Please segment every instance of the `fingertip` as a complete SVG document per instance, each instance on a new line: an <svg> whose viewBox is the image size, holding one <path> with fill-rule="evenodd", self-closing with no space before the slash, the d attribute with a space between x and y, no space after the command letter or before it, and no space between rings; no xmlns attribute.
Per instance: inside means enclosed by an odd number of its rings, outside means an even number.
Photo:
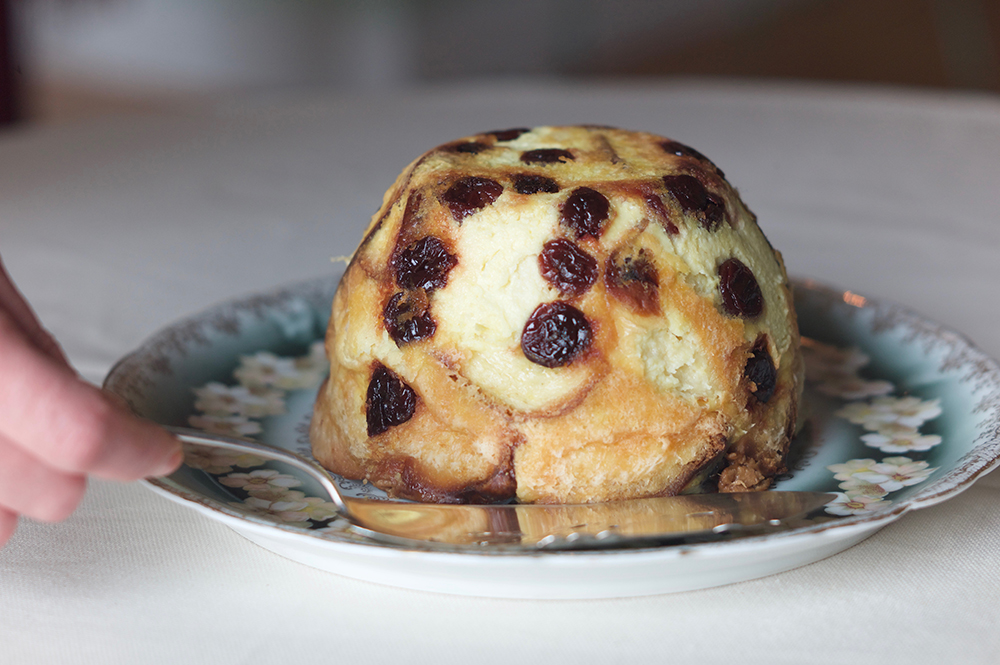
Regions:
<svg viewBox="0 0 1000 665"><path fill-rule="evenodd" d="M178 469L183 461L183 450L179 439L159 425L129 411L128 417L136 427L132 432L135 442L139 445L144 462L136 467L136 478L152 477L169 475Z"/></svg>
<svg viewBox="0 0 1000 665"><path fill-rule="evenodd" d="M143 442L148 452L149 463L142 477L169 475L178 469L183 461L183 449L180 440L174 435L158 424L136 415L131 415L139 424Z"/></svg>
<svg viewBox="0 0 1000 665"><path fill-rule="evenodd" d="M179 440L156 423L135 414L120 396L108 391L101 391L101 398L114 414L104 423L105 427L94 428L103 435L103 452L99 462L83 470L107 479L123 481L130 481L152 476L167 475L179 467L184 457Z"/></svg>
<svg viewBox="0 0 1000 665"><path fill-rule="evenodd" d="M175 447L159 464L155 466L153 470L149 475L153 477L170 475L180 467L184 459L182 447L176 438L170 437L174 439Z"/></svg>

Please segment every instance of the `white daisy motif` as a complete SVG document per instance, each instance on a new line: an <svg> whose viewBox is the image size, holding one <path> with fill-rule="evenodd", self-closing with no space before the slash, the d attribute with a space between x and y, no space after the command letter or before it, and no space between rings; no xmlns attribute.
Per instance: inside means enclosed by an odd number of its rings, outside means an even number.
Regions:
<svg viewBox="0 0 1000 665"><path fill-rule="evenodd" d="M921 434L918 428L894 422L880 424L875 428L871 429L877 433L891 438L898 437L907 438L913 436Z"/></svg>
<svg viewBox="0 0 1000 665"><path fill-rule="evenodd" d="M882 498L862 495L852 496L842 493L837 493L837 498L825 505L825 511L831 514L841 516L858 515L871 513L891 503L891 501Z"/></svg>
<svg viewBox="0 0 1000 665"><path fill-rule="evenodd" d="M296 367L303 372L311 372L322 375L329 367L329 363L325 349L325 344L322 340L311 343L309 352L307 355L299 357L294 360Z"/></svg>
<svg viewBox="0 0 1000 665"><path fill-rule="evenodd" d="M847 496L852 497L861 496L879 498L885 496L891 489L880 484L874 483L861 479L860 475L856 475L850 479L839 484L840 489L842 489Z"/></svg>
<svg viewBox="0 0 1000 665"><path fill-rule="evenodd" d="M338 511L336 505L330 502L317 497L308 497L302 500L308 505L300 510L306 513L312 521L323 521L331 519L337 515Z"/></svg>
<svg viewBox="0 0 1000 665"><path fill-rule="evenodd" d="M262 431L260 424L243 416L227 416L201 415L199 416L190 416L188 420L190 426L196 429L225 436L249 438Z"/></svg>
<svg viewBox="0 0 1000 665"><path fill-rule="evenodd" d="M891 491L896 491L906 486L914 485L924 481L938 468L930 468L928 463L923 461L916 462L906 457L888 457L868 470L856 474L859 479L880 485Z"/></svg>
<svg viewBox="0 0 1000 665"><path fill-rule="evenodd" d="M239 365L234 372L234 376L240 384L246 387L281 387L282 384L297 378L299 372L295 366L294 358L281 357L266 351L262 351L250 356L241 356Z"/></svg>
<svg viewBox="0 0 1000 665"><path fill-rule="evenodd" d="M802 350L806 366L806 376L811 380L821 380L827 373L853 374L870 363L870 358L856 347L844 348L822 343L812 339L802 337Z"/></svg>
<svg viewBox="0 0 1000 665"><path fill-rule="evenodd" d="M878 462L873 459L852 459L842 464L827 465L827 469L833 472L835 480L845 481L850 480L854 475L873 471L878 467Z"/></svg>
<svg viewBox="0 0 1000 665"><path fill-rule="evenodd" d="M267 461L262 458L249 454L242 454L220 449L214 449L198 445L184 443L184 462L187 466L205 471L209 473L219 475L232 472L234 467L245 468L250 468L264 465Z"/></svg>
<svg viewBox="0 0 1000 665"><path fill-rule="evenodd" d="M918 432L914 434L908 433L886 433L876 432L860 436L862 441L867 445L888 453L903 453L917 451L926 451L940 444L942 440L939 435L922 435Z"/></svg>
<svg viewBox="0 0 1000 665"><path fill-rule="evenodd" d="M301 492L292 490L288 492L282 499L274 501L251 496L241 503L237 502L229 502L233 507L271 518L284 523L299 524L309 521L310 517L306 509L310 506L305 500L305 495Z"/></svg>
<svg viewBox="0 0 1000 665"><path fill-rule="evenodd" d="M922 400L916 397L881 397L873 400L873 406L895 414L894 422L904 426L919 427L924 423L941 415L940 400Z"/></svg>
<svg viewBox="0 0 1000 665"><path fill-rule="evenodd" d="M260 386L249 388L245 386L227 386L217 382L211 382L202 387L193 389L196 396L194 407L205 414L222 416L229 415L236 415L254 418L285 414L285 402L283 392Z"/></svg>
<svg viewBox="0 0 1000 665"><path fill-rule="evenodd" d="M836 415L868 431L860 437L865 444L886 453L903 453L929 450L942 442L941 436L921 433L920 429L924 423L941 415L940 399L924 400L913 396L897 397L888 395L894 390L893 384L887 381L862 379L857 372L869 362L868 357L857 349L842 349L803 338L803 351L806 362L806 376L815 384L818 392L851 401L836 411ZM879 460L864 458L827 466L843 491L826 509L828 513L846 516L871 512L888 503L884 498L887 494L926 481L937 468L930 468L927 462L915 462L908 457L898 456Z"/></svg>
<svg viewBox="0 0 1000 665"><path fill-rule="evenodd" d="M846 405L837 411L837 415L872 431L877 431L890 424L911 428L919 427L925 422L939 416L942 412L938 400L925 401L915 397L877 397L869 403L861 402L854 402Z"/></svg>
<svg viewBox="0 0 1000 665"><path fill-rule="evenodd" d="M329 362L326 355L324 342L318 341L311 344L309 354L294 359L295 366L299 373L296 387L303 388L310 388L318 386L323 380L329 369Z"/></svg>
<svg viewBox="0 0 1000 665"><path fill-rule="evenodd" d="M883 425L894 421L896 417L894 413L888 409L876 407L873 403L863 402L853 402L836 411L835 415L845 419L854 424L860 425L866 429L874 430Z"/></svg>
<svg viewBox="0 0 1000 665"><path fill-rule="evenodd" d="M322 521L333 518L337 513L336 507L331 503L317 497L305 497L303 493L292 490L284 498L273 501L249 496L244 505L250 508L252 512L259 514L266 515L287 523L300 524L311 520Z"/></svg>
<svg viewBox="0 0 1000 665"><path fill-rule="evenodd" d="M313 353L299 358L280 357L263 350L251 356L241 356L239 367L234 371L234 375L241 385L251 388L273 387L285 390L303 389L313 387L321 382L325 367L318 366Z"/></svg>
<svg viewBox="0 0 1000 665"><path fill-rule="evenodd" d="M219 479L220 483L228 487L239 488L258 498L264 498L274 501L286 496L290 488L301 485L301 481L295 477L269 469L261 469L245 473L232 473Z"/></svg>
<svg viewBox="0 0 1000 665"><path fill-rule="evenodd" d="M829 396L847 400L857 400L875 396L886 395L896 389L892 383L881 380L867 380L852 374L837 374L829 373L821 380L817 382L816 387L818 391Z"/></svg>

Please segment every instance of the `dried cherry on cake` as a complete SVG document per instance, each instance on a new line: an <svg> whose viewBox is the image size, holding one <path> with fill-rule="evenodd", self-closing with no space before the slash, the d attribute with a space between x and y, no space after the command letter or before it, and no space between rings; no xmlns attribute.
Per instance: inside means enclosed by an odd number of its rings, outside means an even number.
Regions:
<svg viewBox="0 0 1000 665"><path fill-rule="evenodd" d="M703 227L710 231L716 230L726 218L726 210L724 201L721 197L712 193L708 193L706 199L706 203L704 211L704 217L701 221Z"/></svg>
<svg viewBox="0 0 1000 665"><path fill-rule="evenodd" d="M565 296L576 296L584 294L596 280L598 267L597 261L571 241L560 238L546 242L539 256L539 265L542 276Z"/></svg>
<svg viewBox="0 0 1000 665"><path fill-rule="evenodd" d="M522 332L521 341L522 351L530 361L548 368L553 368L567 365L589 348L592 340L592 330L589 322L581 311L566 303L557 301L539 305L529 318Z"/></svg>
<svg viewBox="0 0 1000 665"><path fill-rule="evenodd" d="M610 214L610 203L604 195L588 187L577 187L561 206L561 222L575 233L578 238L589 236L598 238L601 234Z"/></svg>
<svg viewBox="0 0 1000 665"><path fill-rule="evenodd" d="M708 193L703 184L693 176L685 174L669 175L663 177L663 182L667 189L676 200L683 210L687 212L695 212L704 211L706 206Z"/></svg>
<svg viewBox="0 0 1000 665"><path fill-rule="evenodd" d="M702 153L678 141L669 140L661 143L662 150L670 154L685 157L692 157L704 161L709 161Z"/></svg>
<svg viewBox="0 0 1000 665"><path fill-rule="evenodd" d="M489 178L469 176L456 181L445 193L443 197L455 219L460 222L466 217L491 204L502 194L503 188L501 184Z"/></svg>
<svg viewBox="0 0 1000 665"><path fill-rule="evenodd" d="M718 269L720 280L719 287L724 311L729 315L747 318L755 318L762 313L764 304L763 296L757 281L751 270L744 264L736 258L730 258L721 264Z"/></svg>
<svg viewBox="0 0 1000 665"><path fill-rule="evenodd" d="M459 153L477 154L491 147L481 142L459 142L451 146L452 150Z"/></svg>
<svg viewBox="0 0 1000 665"><path fill-rule="evenodd" d="M693 158L712 166L720 177L724 177L724 172L702 153L691 147L677 141L669 140L660 144L662 149L666 152L677 156Z"/></svg>
<svg viewBox="0 0 1000 665"><path fill-rule="evenodd" d="M761 403L766 403L772 397L776 387L777 374L775 366L768 349L766 336L761 336L756 342L746 363L743 376L752 384L751 394Z"/></svg>
<svg viewBox="0 0 1000 665"><path fill-rule="evenodd" d="M530 195L538 193L557 193L560 188L556 181L551 178L539 175L531 174L518 174L514 176L514 188L519 194Z"/></svg>
<svg viewBox="0 0 1000 665"><path fill-rule="evenodd" d="M563 149L547 148L549 149L537 149L524 152L520 158L523 163L538 163L543 164L562 163L576 159L570 151Z"/></svg>
<svg viewBox="0 0 1000 665"><path fill-rule="evenodd" d="M443 241L433 236L426 236L408 246L394 258L394 265L396 280L401 287L408 289L423 289L429 292L444 287L447 282L449 272L457 263L456 257L448 251Z"/></svg>
<svg viewBox="0 0 1000 665"><path fill-rule="evenodd" d="M700 224L709 231L715 231L726 218L725 202L719 195L707 191L704 185L695 177L687 174L663 176L664 185L684 211L697 214Z"/></svg>
<svg viewBox="0 0 1000 665"><path fill-rule="evenodd" d="M365 405L368 437L375 436L384 432L393 427L406 422L414 415L416 404L416 393L399 376L378 362L373 372L368 386Z"/></svg>
<svg viewBox="0 0 1000 665"><path fill-rule="evenodd" d="M488 135L494 136L497 142L504 142L511 141L530 131L528 128L514 128L511 129L487 132Z"/></svg>
<svg viewBox="0 0 1000 665"><path fill-rule="evenodd" d="M417 290L398 292L389 299L384 308L383 319L386 329L398 346L433 336L436 330L436 323L430 314L428 300L425 292L421 288Z"/></svg>
<svg viewBox="0 0 1000 665"><path fill-rule="evenodd" d="M659 282L655 267L646 255L645 250L641 249L637 254L613 255L607 262L605 272L605 280L610 293L636 310L647 313L659 312L659 297L658 290Z"/></svg>

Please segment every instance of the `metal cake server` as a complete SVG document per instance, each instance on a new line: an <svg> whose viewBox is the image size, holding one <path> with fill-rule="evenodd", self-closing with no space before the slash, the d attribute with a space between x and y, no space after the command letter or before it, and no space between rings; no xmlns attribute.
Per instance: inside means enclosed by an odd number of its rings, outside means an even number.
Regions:
<svg viewBox="0 0 1000 665"><path fill-rule="evenodd" d="M169 428L183 443L186 450L208 448L251 454L293 466L317 481L355 532L379 543L449 549L491 546L514 549L570 549L644 547L769 533L794 527L797 521L831 501L834 494L772 491L731 494L698 494L579 505L502 504L482 505L444 505L354 498L343 495L328 472L313 461L289 451L254 442L179 428Z"/></svg>

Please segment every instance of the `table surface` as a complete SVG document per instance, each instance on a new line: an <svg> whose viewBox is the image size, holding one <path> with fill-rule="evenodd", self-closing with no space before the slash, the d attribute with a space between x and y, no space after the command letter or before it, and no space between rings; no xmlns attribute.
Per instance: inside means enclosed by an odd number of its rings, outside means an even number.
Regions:
<svg viewBox="0 0 1000 665"><path fill-rule="evenodd" d="M486 129L543 124L602 123L657 132L695 146L723 167L785 258L790 273L905 305L966 334L991 357L1000 356L996 310L1000 268L1000 98L896 90L692 81L593 86L552 83L480 83L360 97L311 96L225 100L168 116L108 118L79 125L20 129L0 134L0 249L11 273L84 377L99 383L113 363L158 329L219 301L332 272L331 257L351 253L383 192L404 164L433 145ZM451 596L385 587L311 569L260 548L220 524L155 495L140 485L94 481L81 508L66 522L54 525L25 522L0 555L0 660L4 663L232 663L329 659L380 662L402 657L416 662L671 662L690 657L701 663L996 662L1000 656L1000 510L1000 473L992 473L944 504L909 514L855 547L828 559L779 575L713 589L649 597L582 601L523 601Z"/></svg>

